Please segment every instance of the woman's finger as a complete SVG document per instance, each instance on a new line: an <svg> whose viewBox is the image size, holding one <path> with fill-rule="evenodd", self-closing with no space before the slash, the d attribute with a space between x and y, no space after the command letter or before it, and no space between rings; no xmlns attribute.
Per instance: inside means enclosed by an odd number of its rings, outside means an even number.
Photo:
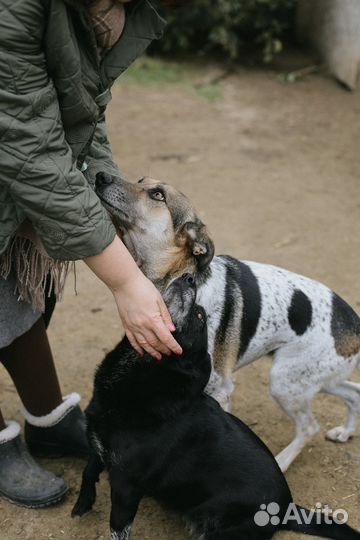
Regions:
<svg viewBox="0 0 360 540"><path fill-rule="evenodd" d="M160 342L169 348L173 352L176 354L181 355L183 351L180 346L171 334L164 322L161 319L154 324L154 331L156 335Z"/></svg>
<svg viewBox="0 0 360 540"><path fill-rule="evenodd" d="M137 341L135 337L130 330L126 330L126 335L130 343L135 350L139 355L143 356L144 352L143 350Z"/></svg>
<svg viewBox="0 0 360 540"><path fill-rule="evenodd" d="M149 344L147 337L142 334L137 334L135 337L140 346L149 354L153 357L158 360L161 360L162 357L160 352L157 351L153 346Z"/></svg>
<svg viewBox="0 0 360 540"><path fill-rule="evenodd" d="M161 297L158 304L159 305L160 313L163 320L165 324L170 331L175 331L175 326L172 321L171 316L169 312L165 303Z"/></svg>
<svg viewBox="0 0 360 540"><path fill-rule="evenodd" d="M164 344L160 341L156 335L152 330L153 329L148 329L148 331L145 327L142 331L142 334L146 340L149 345L154 349L160 353L170 356L171 354L171 350Z"/></svg>

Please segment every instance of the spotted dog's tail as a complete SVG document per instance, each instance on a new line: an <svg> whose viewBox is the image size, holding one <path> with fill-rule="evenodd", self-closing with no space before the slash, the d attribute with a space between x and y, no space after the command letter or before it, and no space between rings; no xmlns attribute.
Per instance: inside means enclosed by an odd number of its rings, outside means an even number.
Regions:
<svg viewBox="0 0 360 540"><path fill-rule="evenodd" d="M360 532L350 527L349 525L336 522L334 520L331 516L326 516L326 523L324 514L321 514L317 512L313 512L310 520L311 511L298 505L295 505L300 516L304 517L303 521L311 520L309 524L305 522L300 524L296 520L291 520L282 526L283 529L310 535L337 540L360 540ZM319 517L321 517L321 522L319 518Z"/></svg>

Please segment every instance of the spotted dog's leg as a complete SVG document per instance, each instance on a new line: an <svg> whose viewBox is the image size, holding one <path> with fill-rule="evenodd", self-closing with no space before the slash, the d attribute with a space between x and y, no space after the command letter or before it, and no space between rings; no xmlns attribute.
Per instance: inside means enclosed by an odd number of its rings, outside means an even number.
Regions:
<svg viewBox="0 0 360 540"><path fill-rule="evenodd" d="M357 417L360 411L360 384L349 381L345 381L334 387L323 388L323 391L329 394L336 396L345 401L348 409L348 416L346 424L335 427L329 430L326 434L326 438L335 442L345 442L354 434L356 427L356 423Z"/></svg>
<svg viewBox="0 0 360 540"><path fill-rule="evenodd" d="M110 474L111 496L111 511L110 518L111 540L130 540L133 521L135 517L141 498L134 490L125 479L115 473L116 474Z"/></svg>
<svg viewBox="0 0 360 540"><path fill-rule="evenodd" d="M229 412L231 412L232 406L231 396L233 392L234 388L234 384L233 384L231 376L230 375L225 377L224 377L222 381L221 394L219 398L219 402L224 411Z"/></svg>
<svg viewBox="0 0 360 540"><path fill-rule="evenodd" d="M300 374L296 374L293 359L287 361L283 358L283 354L277 351L270 375L270 384L271 394L283 410L294 421L296 429L296 435L290 444L286 447L275 457L282 472L285 472L306 445L319 430L319 426L313 415L311 408L312 399L319 390L317 386L311 384L311 376L301 378Z"/></svg>
<svg viewBox="0 0 360 540"><path fill-rule="evenodd" d="M296 411L290 410L286 410L286 405L282 404L282 407L287 414L292 418L296 425L296 435L292 442L276 456L276 460L282 472L286 472L290 465L301 452L306 445L319 430L319 426L312 413L311 408L311 403L304 403L302 409Z"/></svg>
<svg viewBox="0 0 360 540"><path fill-rule="evenodd" d="M227 412L231 412L231 398L234 388L232 377L237 360L239 345L239 339L232 338L229 335L227 343L215 343L215 344L212 356L212 369L211 376L205 391L219 402L220 406Z"/></svg>
<svg viewBox="0 0 360 540"><path fill-rule="evenodd" d="M218 373L213 369L208 383L206 387L205 392L215 399L226 412L230 412L231 408L231 395L233 390L233 386L231 378L225 379Z"/></svg>
<svg viewBox="0 0 360 540"><path fill-rule="evenodd" d="M77 516L81 516L87 512L90 511L96 499L96 483L99 479L99 476L104 468L103 464L98 454L92 453L89 457L82 476L82 482L79 495L71 513L72 517Z"/></svg>

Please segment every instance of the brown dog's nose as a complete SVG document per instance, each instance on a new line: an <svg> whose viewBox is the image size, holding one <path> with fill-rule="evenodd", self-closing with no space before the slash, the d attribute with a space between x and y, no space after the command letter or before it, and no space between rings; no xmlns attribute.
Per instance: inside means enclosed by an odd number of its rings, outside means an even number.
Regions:
<svg viewBox="0 0 360 540"><path fill-rule="evenodd" d="M104 186L105 185L109 185L113 183L113 179L111 175L107 173L103 172L98 172L96 175L96 179L95 183L96 187Z"/></svg>
<svg viewBox="0 0 360 540"><path fill-rule="evenodd" d="M182 276L182 278L186 283L190 285L194 285L194 278L192 274L188 273L184 273Z"/></svg>

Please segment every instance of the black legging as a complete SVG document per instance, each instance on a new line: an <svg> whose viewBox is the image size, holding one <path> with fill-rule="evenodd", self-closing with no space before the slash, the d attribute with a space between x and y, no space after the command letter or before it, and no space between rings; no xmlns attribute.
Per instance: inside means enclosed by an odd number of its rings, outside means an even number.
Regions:
<svg viewBox="0 0 360 540"><path fill-rule="evenodd" d="M56 303L56 295L55 297L54 289L51 290L50 296L48 296L49 292L50 280L50 278L48 278L45 290L45 310L43 314L43 318L44 322L46 328L48 328Z"/></svg>

